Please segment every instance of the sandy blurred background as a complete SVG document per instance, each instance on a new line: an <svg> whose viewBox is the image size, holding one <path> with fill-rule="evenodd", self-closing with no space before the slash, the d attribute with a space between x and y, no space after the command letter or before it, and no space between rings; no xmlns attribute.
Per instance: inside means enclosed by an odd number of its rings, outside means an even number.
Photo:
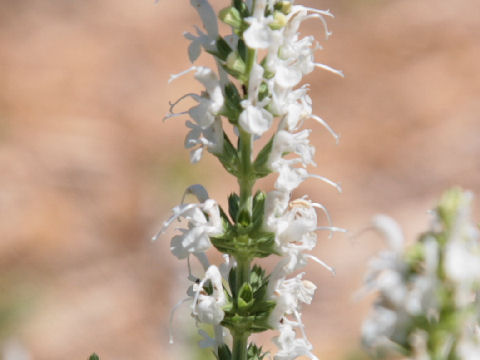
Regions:
<svg viewBox="0 0 480 360"><path fill-rule="evenodd" d="M0 0L0 350L6 360L49 360L86 359L94 350L104 359L198 359L190 351L195 334L187 307L178 311L175 323L177 343L168 346L168 315L171 307L182 298L187 285L185 264L175 261L169 252L168 236L153 245L149 240L189 184L203 183L214 198L223 199L238 186L221 168L209 155L199 165L189 166L188 152L183 149L184 119L161 122L169 101L200 87L189 75L168 86L168 77L189 67L183 32L200 23L187 1L161 0L157 5L147 0ZM308 77L316 111L343 136L338 147L325 131L312 121L319 168L314 171L343 183L343 195L314 180L305 182L295 195L307 194L328 207L336 225L348 228L353 234L365 226L373 214L384 212L397 218L410 238L428 226L428 211L443 189L457 183L480 194L480 132L480 5L477 0L314 0L305 3L333 11L337 18L329 22L334 34L316 59L345 71L345 80L318 71ZM352 295L360 286L368 259L384 244L374 233L353 238L349 236L321 237L315 255L337 268L337 277L312 264L306 270L319 287L313 305L304 309L305 322L317 355L323 359L357 359L359 325L368 308L369 299L353 302ZM320 23L306 22L303 33L314 33L322 39ZM223 2L214 1L217 11Z"/></svg>

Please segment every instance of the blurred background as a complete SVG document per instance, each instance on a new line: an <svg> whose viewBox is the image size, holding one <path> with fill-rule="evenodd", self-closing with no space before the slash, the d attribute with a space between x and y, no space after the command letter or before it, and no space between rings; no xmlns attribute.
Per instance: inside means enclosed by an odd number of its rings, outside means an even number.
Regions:
<svg viewBox="0 0 480 360"><path fill-rule="evenodd" d="M222 205L237 185L208 154L198 165L190 165L188 152L183 149L184 119L161 120L168 110L168 101L201 87L188 75L168 86L169 75L188 68L187 44L181 33L201 23L187 1L162 0L157 4L148 0L0 0L0 352L5 360L49 360L86 359L94 350L104 359L196 359L196 334L187 307L178 309L174 323L175 345L168 345L168 319L170 310L187 288L186 264L176 261L169 251L169 235L152 244L149 240L181 198L185 187L201 182ZM351 230L346 236L321 237L314 254L336 268L336 277L314 264L307 266L307 276L319 286L312 306L304 308L304 320L317 356L322 359L362 359L358 332L372 298L355 301L354 294L361 287L368 260L385 245L374 232L355 236L378 213L386 213L398 219L410 241L429 224L428 212L444 189L457 184L480 194L480 70L480 28L478 0L316 0L303 3L332 11L337 18L328 22L335 35L325 43L320 23L311 20L302 27L302 34L315 34L325 48L316 59L346 72L343 80L320 70L305 78L311 85L315 113L323 117L343 138L338 146L316 122L306 123L312 128L318 168L311 170L342 183L343 195L312 179L304 183L295 195L307 194L329 208L335 224ZM213 4L217 11L227 3L215 0ZM269 190L272 179L261 183Z"/></svg>

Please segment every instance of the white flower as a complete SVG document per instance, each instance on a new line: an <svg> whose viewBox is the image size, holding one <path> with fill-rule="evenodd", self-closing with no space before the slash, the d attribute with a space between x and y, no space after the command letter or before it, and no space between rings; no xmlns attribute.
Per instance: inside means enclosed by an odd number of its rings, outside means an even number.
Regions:
<svg viewBox="0 0 480 360"><path fill-rule="evenodd" d="M269 129L273 121L273 116L266 110L262 107L256 106L251 103L250 100L244 100L241 104L244 109L239 117L239 123L242 129L253 135L261 136L265 132Z"/></svg>
<svg viewBox="0 0 480 360"><path fill-rule="evenodd" d="M301 326L300 317L299 313L301 309L300 303L310 304L312 300L315 291L317 287L310 281L302 279L305 273L299 273L296 277L288 279L283 278L273 282L275 285L272 298L276 301L276 306L270 318L271 326L278 327L282 318L288 315L294 315Z"/></svg>
<svg viewBox="0 0 480 360"><path fill-rule="evenodd" d="M194 77L204 86L206 91L202 92L201 95L190 93L184 95L173 103L170 103L170 113L163 119L168 119L174 117L189 114L201 128L205 130L212 125L216 117L222 108L224 103L224 99L220 82L216 74L210 68L199 66L200 67L194 66L178 74L171 75L169 82L170 82L194 70L196 71ZM185 112L175 113L174 109L178 103L188 97L193 98L198 104Z"/></svg>
<svg viewBox="0 0 480 360"><path fill-rule="evenodd" d="M217 117L212 125L206 129L203 129L199 126L189 121L186 122L186 126L191 129L187 134L185 140L185 148L192 148L190 155L191 162L196 163L200 160L205 148L210 152L214 154L219 154L223 151L224 137L221 118Z"/></svg>
<svg viewBox="0 0 480 360"><path fill-rule="evenodd" d="M308 356L310 359L317 360L319 359L311 352L313 346L304 338L296 338L296 334L291 325L285 324L279 327L280 332L279 336L274 338L274 341L280 350L274 355L274 360L293 360L300 356Z"/></svg>
<svg viewBox="0 0 480 360"><path fill-rule="evenodd" d="M200 201L205 200L200 203L193 203L181 204L173 208L173 214L164 224L161 230L152 240L156 240L175 220L183 219L187 220L187 228L179 228L180 234L173 237L171 243L171 251L177 258L182 259L187 258L189 254L197 254L205 252L211 245L209 237L221 234L223 230L222 222L218 205L215 200L209 199L204 199L206 192L201 186L197 185L188 189L185 193L189 192L196 196Z"/></svg>
<svg viewBox="0 0 480 360"><path fill-rule="evenodd" d="M272 150L268 159L269 167L275 171L277 166L281 166L280 162L285 161L282 156L287 153L293 153L300 156L299 162L304 166L311 164L315 164L313 158L315 150L313 146L310 145L308 137L311 131L306 129L297 133L291 133L285 130L281 130L277 132L274 138Z"/></svg>
<svg viewBox="0 0 480 360"><path fill-rule="evenodd" d="M224 101L222 90L218 79L215 73L210 69L206 67L197 67L196 69L195 78L203 84L206 89L206 93L202 94L202 96L195 99L200 103L197 106L193 107L189 110L189 115L204 129L212 125L215 119L215 117L222 108Z"/></svg>
<svg viewBox="0 0 480 360"><path fill-rule="evenodd" d="M226 303L226 299L224 293L221 274L219 270L216 266L212 265L206 271L204 279L197 284L194 284L192 290L194 297L192 307L192 313L200 322L217 325L223 320L224 314L223 307ZM208 295L204 289L204 285L206 285L207 281L211 281L212 294Z"/></svg>
<svg viewBox="0 0 480 360"><path fill-rule="evenodd" d="M255 8L252 17L245 18L245 21L250 24L249 28L245 31L243 35L245 42L247 46L253 49L264 49L269 47L271 42L271 30L268 25L273 19L271 17L267 18L264 17L264 14L266 2L265 0L257 0L255 4Z"/></svg>

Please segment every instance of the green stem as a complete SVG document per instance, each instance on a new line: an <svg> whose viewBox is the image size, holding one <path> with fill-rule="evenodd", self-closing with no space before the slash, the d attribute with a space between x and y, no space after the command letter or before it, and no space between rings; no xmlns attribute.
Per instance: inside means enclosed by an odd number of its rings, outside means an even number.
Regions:
<svg viewBox="0 0 480 360"><path fill-rule="evenodd" d="M240 166L240 173L238 180L240 191L240 203L239 205L240 211L247 211L251 218L253 202L252 190L256 179L254 175L252 163L252 135L248 133L239 126L240 138L239 144ZM250 334L242 329L232 330L233 341L232 360L247 360L247 354L248 338ZM243 284L249 280L251 258L246 257L236 256L237 266L235 270L236 284L236 293L238 294ZM256 50L249 48L247 56L247 72L246 70L247 79L249 79L251 70L256 62ZM246 86L248 89L248 82Z"/></svg>
<svg viewBox="0 0 480 360"><path fill-rule="evenodd" d="M247 358L247 353L248 335L250 334L242 333L234 333L233 336L233 345L232 360L246 360Z"/></svg>
<svg viewBox="0 0 480 360"><path fill-rule="evenodd" d="M248 259L236 259L237 263L236 274L236 283L237 289L236 293L238 294L243 284L243 283L248 282L250 273L250 260Z"/></svg>
<svg viewBox="0 0 480 360"><path fill-rule="evenodd" d="M251 158L252 144L252 136L246 132L240 129L240 175L238 179L240 190L240 209L246 209L251 216L252 209L252 188L255 180L252 176L252 162Z"/></svg>

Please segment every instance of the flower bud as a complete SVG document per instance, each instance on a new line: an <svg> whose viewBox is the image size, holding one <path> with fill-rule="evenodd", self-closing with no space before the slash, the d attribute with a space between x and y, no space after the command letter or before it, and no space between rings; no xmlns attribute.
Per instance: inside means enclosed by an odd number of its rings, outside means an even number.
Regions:
<svg viewBox="0 0 480 360"><path fill-rule="evenodd" d="M220 11L219 16L220 20L236 29L240 28L242 24L242 18L239 12L235 7L231 6L223 9Z"/></svg>
<svg viewBox="0 0 480 360"><path fill-rule="evenodd" d="M287 18L284 13L283 13L279 11L275 11L273 15L273 22L270 23L269 26L272 30L278 30L284 27L287 23Z"/></svg>

